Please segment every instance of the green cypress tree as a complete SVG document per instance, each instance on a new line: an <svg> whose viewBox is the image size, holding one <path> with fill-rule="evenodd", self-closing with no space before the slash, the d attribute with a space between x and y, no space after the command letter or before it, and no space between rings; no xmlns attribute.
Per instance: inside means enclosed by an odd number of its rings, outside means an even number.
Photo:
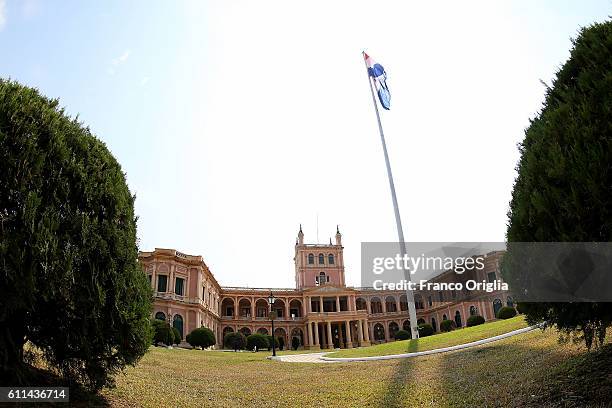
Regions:
<svg viewBox="0 0 612 408"><path fill-rule="evenodd" d="M134 198L128 188L121 167L103 143L78 121L67 116L55 100L48 99L35 90L10 81L0 79L0 383L14 385L28 383L28 368L23 358L24 345L28 341L41 350L47 363L70 381L95 389L113 384L113 374L129 364L134 364L146 351L151 342L150 316L152 295L147 279L137 262L136 219L134 212Z"/></svg>
<svg viewBox="0 0 612 408"><path fill-rule="evenodd" d="M605 22L582 29L572 48L570 58L558 72L552 86L548 88L542 110L531 123L519 148L521 155L510 207L507 235L508 242L609 242L612 238L612 22ZM520 305L530 322L545 322L566 333L582 336L590 349L594 339L601 344L612 318L612 303L531 303ZM509 282L513 276L505 276Z"/></svg>

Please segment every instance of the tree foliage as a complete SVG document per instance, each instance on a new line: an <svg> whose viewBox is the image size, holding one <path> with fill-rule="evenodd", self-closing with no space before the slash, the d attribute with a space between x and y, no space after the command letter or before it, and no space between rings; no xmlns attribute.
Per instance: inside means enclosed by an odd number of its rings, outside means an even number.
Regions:
<svg viewBox="0 0 612 408"><path fill-rule="evenodd" d="M172 327L173 337L173 344L178 345L182 341L182 337L180 332L176 327Z"/></svg>
<svg viewBox="0 0 612 408"><path fill-rule="evenodd" d="M499 319L508 319L513 317L517 315L517 311L513 307L505 306L501 308L500 308L498 312L496 317Z"/></svg>
<svg viewBox="0 0 612 408"><path fill-rule="evenodd" d="M292 349L294 350L298 350L298 349L301 345L301 341L299 337L295 336L293 337L292 338Z"/></svg>
<svg viewBox="0 0 612 408"><path fill-rule="evenodd" d="M256 333L249 335L246 339L247 342L245 347L249 350L254 350L256 346L257 350L260 350L269 348L268 340L265 335Z"/></svg>
<svg viewBox="0 0 612 408"><path fill-rule="evenodd" d="M485 323L485 318L479 315L473 315L468 318L466 322L466 327L470 327L483 324Z"/></svg>
<svg viewBox="0 0 612 408"><path fill-rule="evenodd" d="M134 212L134 198L128 188L121 167L103 143L78 121L67 116L56 100L47 99L37 91L6 80L0 80L0 374L3 384L26 383L28 370L23 360L23 346L28 341L41 350L49 367L54 368L66 378L92 389L113 384L113 374L136 361L144 354L151 342L150 316L151 308L151 290L147 279L137 262L136 219Z"/></svg>
<svg viewBox="0 0 612 408"><path fill-rule="evenodd" d="M446 319L448 320L443 320L440 324L440 331L443 332L448 332L453 330L456 328L456 324L454 320L450 320Z"/></svg>
<svg viewBox="0 0 612 408"><path fill-rule="evenodd" d="M395 333L394 338L397 340L407 340L411 338L411 335L409 331L405 330L400 330Z"/></svg>
<svg viewBox="0 0 612 408"><path fill-rule="evenodd" d="M605 22L582 29L573 46L569 59L558 72L552 86L548 88L542 110L525 132L525 138L519 147L521 158L517 168L518 172L510 205L507 238L509 242L612 242L612 138L612 22ZM610 326L612 315L612 303L525 303L520 305L530 323L542 322L568 333L579 333L590 347L594 339L604 341L606 327ZM508 282L513 276L503 276Z"/></svg>
<svg viewBox="0 0 612 408"><path fill-rule="evenodd" d="M268 341L268 347L271 351L273 342L274 342L274 347L278 348L279 346L279 341L278 337L273 336L269 335L265 335Z"/></svg>
<svg viewBox="0 0 612 408"><path fill-rule="evenodd" d="M425 337L430 336L434 334L434 330L431 324L427 323L423 323L418 325L419 338L420 337Z"/></svg>
<svg viewBox="0 0 612 408"><path fill-rule="evenodd" d="M224 346L235 351L239 350L243 350L246 346L246 339L244 335L240 332L229 332L224 337Z"/></svg>
<svg viewBox="0 0 612 408"><path fill-rule="evenodd" d="M276 336L277 340L277 343L280 350L283 350L285 345L285 341L284 337L280 336Z"/></svg>
<svg viewBox="0 0 612 408"><path fill-rule="evenodd" d="M153 337L153 343L158 344L160 343L169 346L173 344L174 340L174 333L172 329L169 324L165 321L160 320L156 319L152 319Z"/></svg>
<svg viewBox="0 0 612 408"><path fill-rule="evenodd" d="M190 333L186 336L186 341L193 347L197 347L206 348L215 345L216 341L214 333L209 329L204 327L200 327L195 329Z"/></svg>

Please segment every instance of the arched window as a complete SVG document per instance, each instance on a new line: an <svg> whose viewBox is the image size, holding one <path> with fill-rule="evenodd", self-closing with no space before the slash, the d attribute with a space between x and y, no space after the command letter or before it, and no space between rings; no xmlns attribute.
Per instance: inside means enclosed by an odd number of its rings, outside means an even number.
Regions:
<svg viewBox="0 0 612 408"><path fill-rule="evenodd" d="M457 327L460 328L462 327L462 321L460 312L457 310L455 314L455 322Z"/></svg>
<svg viewBox="0 0 612 408"><path fill-rule="evenodd" d="M327 277L325 273L321 271L318 277L318 282L320 285L326 283L327 281Z"/></svg>
<svg viewBox="0 0 612 408"><path fill-rule="evenodd" d="M376 323L374 327L374 339L378 341L384 341L385 339L385 330L383 325L379 323Z"/></svg>
<svg viewBox="0 0 612 408"><path fill-rule="evenodd" d="M443 320L448 320L446 314L443 314L442 320L445 321Z"/></svg>
<svg viewBox="0 0 612 408"><path fill-rule="evenodd" d="M177 314L174 316L173 323L173 327L177 329L180 335L181 339L183 338L183 319L181 315Z"/></svg>
<svg viewBox="0 0 612 408"><path fill-rule="evenodd" d="M423 301L421 296L420 294L416 294L414 297L415 307L417 309L423 309L424 307Z"/></svg>
<svg viewBox="0 0 612 408"><path fill-rule="evenodd" d="M404 320L402 327L404 329L402 330L409 331L407 332L411 333L410 322L409 320Z"/></svg>
<svg viewBox="0 0 612 408"><path fill-rule="evenodd" d="M166 319L166 317L164 313L162 312L157 312L155 315L155 319L165 321Z"/></svg>
<svg viewBox="0 0 612 408"><path fill-rule="evenodd" d="M308 264L314 264L314 256L312 253L308 255Z"/></svg>
<svg viewBox="0 0 612 408"><path fill-rule="evenodd" d="M434 331L435 333L437 330L436 320L435 317L432 317L431 320L431 324Z"/></svg>
<svg viewBox="0 0 612 408"><path fill-rule="evenodd" d="M323 254L319 254L318 257L318 263L320 264L324 264L324 256Z"/></svg>
<svg viewBox="0 0 612 408"><path fill-rule="evenodd" d="M396 334L398 330L399 332L399 326L396 322L393 322L389 323L389 333L390 337L394 339Z"/></svg>
<svg viewBox="0 0 612 408"><path fill-rule="evenodd" d="M495 299L493 302L493 309L495 317L497 317L497 314L500 309L501 309L502 305L502 301L499 299Z"/></svg>
<svg viewBox="0 0 612 408"><path fill-rule="evenodd" d="M474 316L478 314L477 308L473 305L471 305L469 310L470 316Z"/></svg>
<svg viewBox="0 0 612 408"><path fill-rule="evenodd" d="M334 256L333 254L329 254L328 257L328 262L331 266L332 265L335 263Z"/></svg>
<svg viewBox="0 0 612 408"><path fill-rule="evenodd" d="M514 307L513 297L509 296L507 298L507 306L510 307Z"/></svg>

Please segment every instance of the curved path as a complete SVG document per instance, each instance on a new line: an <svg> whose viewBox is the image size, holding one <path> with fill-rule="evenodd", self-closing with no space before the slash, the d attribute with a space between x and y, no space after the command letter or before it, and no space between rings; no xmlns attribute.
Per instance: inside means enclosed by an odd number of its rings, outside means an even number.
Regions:
<svg viewBox="0 0 612 408"><path fill-rule="evenodd" d="M334 351L327 352L289 355L273 357L268 358L283 362L318 363L347 362L388 360L393 359L414 357L441 353L469 348L489 343L531 331L539 327L535 325L488 338L458 345L435 349L409 353L390 355L364 357L342 358L325 357L325 355Z"/></svg>

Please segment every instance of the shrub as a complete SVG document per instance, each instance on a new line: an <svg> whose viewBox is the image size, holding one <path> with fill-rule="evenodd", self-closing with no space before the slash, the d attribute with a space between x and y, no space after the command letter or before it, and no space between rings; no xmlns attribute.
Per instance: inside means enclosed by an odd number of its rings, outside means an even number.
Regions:
<svg viewBox="0 0 612 408"><path fill-rule="evenodd" d="M176 327L172 327L173 335L173 344L177 345L181 343L182 337L180 333Z"/></svg>
<svg viewBox="0 0 612 408"><path fill-rule="evenodd" d="M193 348L197 347L206 348L215 345L216 341L214 334L210 329L204 327L200 327L195 329L190 333L186 336L186 340Z"/></svg>
<svg viewBox="0 0 612 408"><path fill-rule="evenodd" d="M246 345L246 339L244 335L240 332L230 332L225 335L224 340L224 347L232 349L236 351L244 349Z"/></svg>
<svg viewBox="0 0 612 408"><path fill-rule="evenodd" d="M50 100L35 90L11 81L0 79L0 215L2 227L0 235L0 303L0 383L14 385L29 384L29 368L23 359L26 339L41 350L47 366L58 371L67 381L95 390L114 384L114 374L139 360L150 346L152 334L150 320L152 292L147 278L138 263L134 200L121 167L102 141L96 138L84 124L67 116L57 100Z"/></svg>
<svg viewBox="0 0 612 408"><path fill-rule="evenodd" d="M280 350L283 350L285 345L285 342L284 337L279 337L281 336L277 337L278 342L277 343Z"/></svg>
<svg viewBox="0 0 612 408"><path fill-rule="evenodd" d="M569 58L557 73L551 87L547 88L545 100L538 116L532 120L519 149L521 156L517 169L518 173L513 190L510 205L507 238L508 244L515 242L612 242L612 224L610 220L612 197L610 164L612 160L612 145L609 140L612 129L612 94L609 90L612 67L612 22L607 21L582 28L574 42ZM539 302L520 305L530 324L541 323L577 337L583 337L587 347L603 344L607 329L612 321L612 303L600 302ZM502 267L502 277L512 288L512 282L520 281L519 270ZM506 257L513 258L512 246L508 245Z"/></svg>
<svg viewBox="0 0 612 408"><path fill-rule="evenodd" d="M520 302L516 304L516 309L518 314L524 314L526 311L523 303L521 302Z"/></svg>
<svg viewBox="0 0 612 408"><path fill-rule="evenodd" d="M418 326L419 337L426 337L432 335L433 335L434 331L432 325L428 323L423 323L419 325Z"/></svg>
<svg viewBox="0 0 612 408"><path fill-rule="evenodd" d="M280 347L279 346L279 343L278 338L276 338L270 335L265 335L267 340L268 340L268 349L272 350L272 344L273 340L276 348Z"/></svg>
<svg viewBox="0 0 612 408"><path fill-rule="evenodd" d="M394 338L397 340L407 340L411 338L410 332L405 330L400 330L396 332Z"/></svg>
<svg viewBox="0 0 612 408"><path fill-rule="evenodd" d="M448 332L453 330L456 328L456 324L454 320L443 320L440 324L440 331L443 332Z"/></svg>
<svg viewBox="0 0 612 408"><path fill-rule="evenodd" d="M467 319L466 326L469 327L480 325L484 323L485 323L485 318L479 315L474 315L472 316L471 316Z"/></svg>
<svg viewBox="0 0 612 408"><path fill-rule="evenodd" d="M498 312L496 317L499 319L508 319L513 317L517 314L516 310L513 307L505 306L501 308L500 308Z"/></svg>
<svg viewBox="0 0 612 408"><path fill-rule="evenodd" d="M296 336L292 338L292 349L294 350L296 350L300 347L301 343L300 338Z"/></svg>
<svg viewBox="0 0 612 408"><path fill-rule="evenodd" d="M169 345L173 344L174 338L174 333L168 323L162 320L152 319L151 322L154 334L153 335L153 344L161 343L169 346Z"/></svg>
<svg viewBox="0 0 612 408"><path fill-rule="evenodd" d="M265 335L257 333L249 335L246 339L246 348L249 350L254 350L256 346L258 351L259 350L268 348L268 344L269 346L268 340Z"/></svg>

